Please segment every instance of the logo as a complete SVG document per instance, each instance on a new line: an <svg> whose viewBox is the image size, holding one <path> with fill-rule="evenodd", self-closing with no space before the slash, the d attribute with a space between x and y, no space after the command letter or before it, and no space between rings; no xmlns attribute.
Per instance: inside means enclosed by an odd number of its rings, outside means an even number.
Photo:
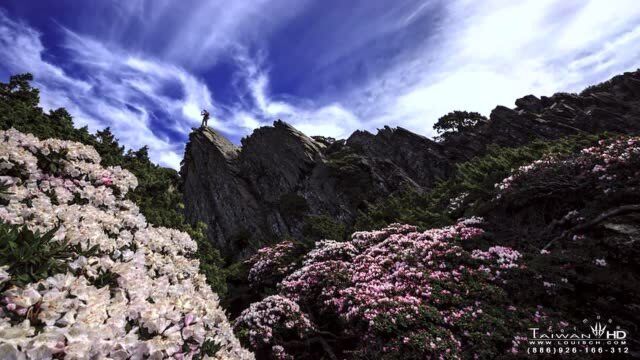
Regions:
<svg viewBox="0 0 640 360"><path fill-rule="evenodd" d="M600 337L604 334L606 328L606 324L604 327L599 321L595 326L591 326L592 333L597 337L599 338Z"/></svg>
<svg viewBox="0 0 640 360"><path fill-rule="evenodd" d="M526 339L527 345L527 353L532 354L578 354L582 353L591 354L602 354L606 353L615 354L629 354L629 349L626 342L629 341L628 332L620 326L615 324L612 319L603 320L601 316L596 316L595 320L584 319L581 324L572 327L563 322L561 326L556 329L552 327L544 328L529 328L529 335Z"/></svg>

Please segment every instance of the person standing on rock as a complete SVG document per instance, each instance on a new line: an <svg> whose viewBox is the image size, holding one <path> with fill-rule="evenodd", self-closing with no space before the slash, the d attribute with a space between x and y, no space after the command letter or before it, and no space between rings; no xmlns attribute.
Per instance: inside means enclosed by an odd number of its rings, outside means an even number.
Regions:
<svg viewBox="0 0 640 360"><path fill-rule="evenodd" d="M203 128L208 126L208 121L210 117L210 116L209 112L205 109L203 109L201 113L202 117L203 115L202 123L201 127Z"/></svg>

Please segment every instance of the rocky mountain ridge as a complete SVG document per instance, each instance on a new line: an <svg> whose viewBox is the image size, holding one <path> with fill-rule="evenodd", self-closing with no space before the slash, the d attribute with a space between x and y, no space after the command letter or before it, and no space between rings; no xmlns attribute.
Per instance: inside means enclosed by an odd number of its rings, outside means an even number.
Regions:
<svg viewBox="0 0 640 360"><path fill-rule="evenodd" d="M196 129L190 134L181 171L184 189L185 214L190 221L202 221L208 225L208 236L225 255L238 258L250 253L255 247L275 239L313 237L314 222L332 221L343 224L353 224L358 212L366 209L370 203L404 189L423 191L430 188L440 179L446 179L454 172L456 164L483 154L489 144L510 147L520 146L537 139L550 140L581 133L600 133L606 131L633 134L640 132L640 70L619 75L604 83L588 88L579 94L558 93L552 96L539 98L529 95L516 100L514 109L498 106L491 113L489 119L461 132L451 134L437 142L402 128L384 127L375 134L365 131L356 131L346 140L307 136L279 119L273 126L260 128L242 141L241 147L236 146L212 129Z"/></svg>

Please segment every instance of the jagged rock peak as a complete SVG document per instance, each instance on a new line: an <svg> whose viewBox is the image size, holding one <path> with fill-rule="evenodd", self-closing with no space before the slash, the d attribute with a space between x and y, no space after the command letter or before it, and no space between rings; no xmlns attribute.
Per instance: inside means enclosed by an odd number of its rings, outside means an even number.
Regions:
<svg viewBox="0 0 640 360"><path fill-rule="evenodd" d="M227 159L232 159L237 157L240 149L223 136L211 128L207 127L195 129L190 135L190 142L207 143L211 144L217 150Z"/></svg>
<svg viewBox="0 0 640 360"><path fill-rule="evenodd" d="M636 134L640 132L640 71L618 75L605 83L589 87L579 94L558 93L548 97L528 95L516 100L514 109L499 105L491 113L489 119L463 131L449 134L437 142L400 127L379 129L375 135L367 131L356 131L345 140L308 136L283 121L275 121L272 126L261 127L242 140L239 148L212 129L197 129L190 136L181 173L184 181L185 213L190 222L202 221L208 224L208 236L226 253L237 257L252 252L246 245L250 243L259 244L284 237L302 238L308 218L321 217L349 226L354 223L356 216L370 204L403 189L422 191L432 188L439 179L447 179L455 170L456 164L484 154L488 145L515 147L537 140L550 140L581 133L600 133L604 131Z"/></svg>
<svg viewBox="0 0 640 360"><path fill-rule="evenodd" d="M300 152L304 153L312 159L319 154L325 145L306 135L289 124L281 120L275 120L272 126L265 126L254 130L252 134L241 140L243 152L253 151L255 147L269 152L277 151L285 147L289 151Z"/></svg>
<svg viewBox="0 0 640 360"><path fill-rule="evenodd" d="M309 217L328 217L344 223L353 223L363 201L372 201L407 186L417 189L428 185L448 172L448 166L433 148L435 142L401 128L393 129L388 127L373 135L367 132L357 132L351 137L352 143L323 137L312 138L279 119L273 125L259 128L241 141L241 146L237 147L212 129L197 129L190 135L181 172L184 184L185 214L191 222L202 221L208 225L207 235L227 256L240 257L247 253L247 243L263 243L272 239L287 237L300 238L304 236L306 221ZM355 141L358 133L364 137L359 141Z"/></svg>
<svg viewBox="0 0 640 360"><path fill-rule="evenodd" d="M189 142L205 142L210 144L227 158L235 158L247 148L273 143L278 145L287 144L292 145L297 143L304 150L315 153L319 153L322 149L326 147L325 141L317 141L313 138L306 135L291 125L281 120L275 120L272 126L264 126L256 129L249 135L241 139L241 146L237 146L217 131L209 127L194 128L189 137Z"/></svg>

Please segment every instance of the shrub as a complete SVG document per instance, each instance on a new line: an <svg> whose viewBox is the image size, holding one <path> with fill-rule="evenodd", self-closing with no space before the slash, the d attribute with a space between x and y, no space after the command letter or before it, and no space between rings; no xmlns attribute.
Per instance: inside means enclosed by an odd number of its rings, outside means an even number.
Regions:
<svg viewBox="0 0 640 360"><path fill-rule="evenodd" d="M511 278L507 289L516 302L536 301L540 304L560 312L565 319L583 318L591 313L605 313L617 323L631 331L636 331L640 319L637 313L626 310L640 299L640 288L635 280L638 269L636 260L640 250L637 235L640 207L640 138L624 136L603 139L575 153L549 155L520 167L496 184L491 198L486 204L483 215L491 225L486 228L494 234L493 243L517 247L525 254L528 268L520 278Z"/></svg>
<svg viewBox="0 0 640 360"><path fill-rule="evenodd" d="M192 234L202 248L198 253L203 272L207 274L210 285L223 294L225 289L224 280L225 272L220 269L222 263L218 250L206 242L200 225L187 223L182 212L182 198L180 178L175 170L161 167L150 161L147 146L137 150L125 150L108 127L91 135L86 127L76 129L70 114L63 108L50 111L47 115L39 106L39 90L31 87L30 82L34 79L31 74L12 75L8 83L0 83L0 130L7 130L11 128L34 135L40 139L54 138L79 142L93 147L100 156L102 166L119 166L135 175L138 183L134 190L127 192L127 198L136 204L149 223L159 226L175 228ZM47 171L54 174L60 167L59 160L66 155L53 153L48 155L38 154L39 165L46 167Z"/></svg>
<svg viewBox="0 0 640 360"><path fill-rule="evenodd" d="M313 241L321 239L336 239L340 240L345 238L346 229L345 225L327 215L310 215L305 218L303 225L303 235L309 240Z"/></svg>
<svg viewBox="0 0 640 360"><path fill-rule="evenodd" d="M492 207L506 208L516 212L521 209L536 210L543 213L544 217L538 219L531 217L530 223L541 226L545 223L558 227L570 225L577 218L582 218L586 223L567 230L563 237L569 237L570 233L579 235L580 229L585 230L611 216L640 209L640 197L636 191L640 186L640 172L640 137L619 137L610 139L603 139L593 146L588 147L577 153L568 155L550 155L517 169L509 176L495 184L496 192ZM543 241L550 233L532 233L538 241ZM599 216L605 216L589 226L585 219L597 220Z"/></svg>
<svg viewBox="0 0 640 360"><path fill-rule="evenodd" d="M275 287L275 285L296 268L301 257L304 252L304 247L300 244L290 240L286 240L270 246L261 248L246 262L250 267L248 278L250 285L255 288L268 287Z"/></svg>
<svg viewBox="0 0 640 360"><path fill-rule="evenodd" d="M516 194L520 196L535 196L542 190L545 195L551 192L564 192L568 190L582 192L586 191L602 193L610 193L628 188L634 185L640 164L640 137L620 137L615 139L601 140L593 146L582 149L579 153L570 155L552 154L521 167L495 185L499 190L499 197Z"/></svg>
<svg viewBox="0 0 640 360"><path fill-rule="evenodd" d="M12 75L8 83L0 83L0 130L6 130L13 128L23 132L30 133L41 139L54 138L79 142L93 147L100 155L103 166L120 166L134 174L138 180L138 185L134 191L128 193L128 198L140 206L141 211L151 223L160 226L170 226L186 231L189 227L180 211L182 196L179 190L180 186L179 177L176 171L153 164L148 157L148 149L144 147L138 150L124 150L109 128L99 131L95 135L89 133L86 127L78 129L74 127L71 115L63 108L50 111L47 115L39 106L39 90L31 87L30 82L34 79L31 74ZM48 158L42 154L42 160L56 167L55 158Z"/></svg>
<svg viewBox="0 0 640 360"><path fill-rule="evenodd" d="M494 358L510 351L515 328L522 332L532 313L532 309L504 310L512 304L502 288L504 275L521 270L521 254L511 248L497 246L482 250L466 251L461 244L484 234L476 225L479 219L470 219L449 227L434 229L421 233L411 226L397 224L379 231L353 233L352 240L344 242L321 241L305 256L299 268L281 281L277 298L273 296L251 305L233 325L246 344L257 350L261 356L276 358L282 354L298 359L329 357L342 358L419 359L434 357L456 358L466 353L486 358ZM292 331L300 319L304 319L303 331ZM285 314L295 317L296 321L285 318ZM307 347L297 345L307 342Z"/></svg>
<svg viewBox="0 0 640 360"><path fill-rule="evenodd" d="M198 222L193 226L187 228L187 232L193 240L197 243L198 249L196 255L199 261L199 266L200 272L206 276L207 284L220 296L224 296L227 292L227 278L229 270L224 268L224 260L220 253L208 239L205 234L207 226L202 222Z"/></svg>
<svg viewBox="0 0 640 360"><path fill-rule="evenodd" d="M173 229L150 226L135 204L126 198L126 193L138 183L133 175L119 167L101 167L100 157L93 148L77 143L54 139L40 140L31 135L9 130L0 132L0 177L9 187L2 197L8 203L0 208L0 222L22 227L18 230L0 224L0 319L3 357L14 358L34 357L39 358L145 358L190 357L215 350L219 358L251 358L250 354L241 348L231 331L217 297L207 285L205 277L199 273L199 262L193 258L198 245L186 233ZM65 154L58 159L60 167L52 168L37 159L52 153ZM68 336L75 333L83 336Z"/></svg>
<svg viewBox="0 0 640 360"><path fill-rule="evenodd" d="M384 226L396 222L413 224L423 229L451 224L460 216L472 216L495 195L495 184L508 176L513 170L549 154L560 156L574 153L597 142L599 139L608 138L609 134L581 135L550 142L535 141L528 145L516 148L507 148L495 146L489 146L486 154L457 165L456 170L450 179L437 183L434 188L424 193L409 190L395 194L372 205L366 210L359 213L355 227L361 230Z"/></svg>
<svg viewBox="0 0 640 360"><path fill-rule="evenodd" d="M313 327L309 319L301 310L298 304L285 297L278 295L274 295L266 298L260 302L252 304L236 319L234 325L241 339L250 344L255 349L259 351L270 351L277 354L279 358L286 355L278 347L282 338L295 339L304 339L309 333L313 332Z"/></svg>
<svg viewBox="0 0 640 360"><path fill-rule="evenodd" d="M459 111L453 111L439 118L433 127L436 131L444 136L450 135L452 133L460 133L481 123L487 121L487 118L479 113L475 112Z"/></svg>

